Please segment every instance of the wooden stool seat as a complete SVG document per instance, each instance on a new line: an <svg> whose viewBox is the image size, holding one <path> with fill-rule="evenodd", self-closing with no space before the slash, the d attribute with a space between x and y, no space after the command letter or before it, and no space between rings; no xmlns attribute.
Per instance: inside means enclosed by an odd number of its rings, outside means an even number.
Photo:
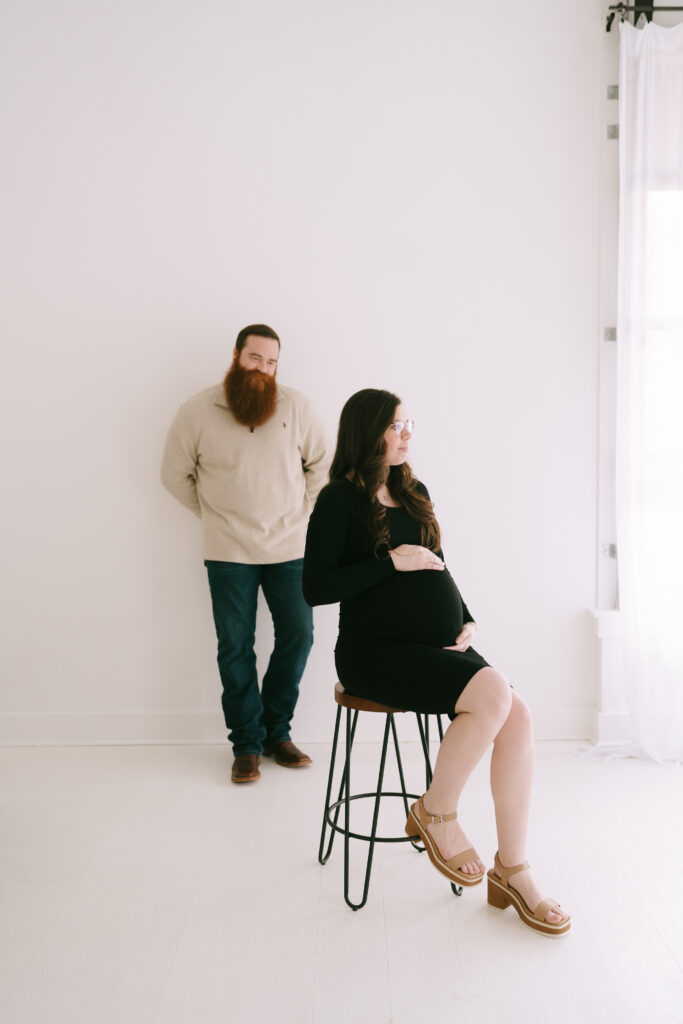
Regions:
<svg viewBox="0 0 683 1024"><path fill-rule="evenodd" d="M354 696L347 693L340 682L337 682L335 686L335 700L337 704L348 709L360 711L389 714L398 713L405 713L405 709L400 709L380 704L364 698Z"/></svg>

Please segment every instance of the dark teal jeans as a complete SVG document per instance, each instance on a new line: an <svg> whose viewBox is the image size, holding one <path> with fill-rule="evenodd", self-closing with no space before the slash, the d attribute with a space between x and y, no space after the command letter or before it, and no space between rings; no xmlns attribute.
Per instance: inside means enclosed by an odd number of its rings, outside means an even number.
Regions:
<svg viewBox="0 0 683 1024"><path fill-rule="evenodd" d="M257 565L206 560L218 645L218 665L223 689L222 707L230 741L236 754L261 754L263 745L290 740L290 724L298 697L299 685L313 641L312 611L303 598L301 584L303 558L287 562ZM254 647L258 586L262 589L273 620L274 632L274 647L259 691Z"/></svg>

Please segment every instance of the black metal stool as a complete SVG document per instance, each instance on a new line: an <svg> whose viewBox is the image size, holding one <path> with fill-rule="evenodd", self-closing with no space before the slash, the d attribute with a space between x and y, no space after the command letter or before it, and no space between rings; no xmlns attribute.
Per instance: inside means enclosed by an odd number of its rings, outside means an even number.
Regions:
<svg viewBox="0 0 683 1024"><path fill-rule="evenodd" d="M417 835L412 837L405 834L389 837L376 836L381 799L390 797L403 799L406 819L409 813L409 800L417 800L420 794L407 793L394 718L395 713L406 713L404 709L393 708L347 694L338 681L335 686L335 700L338 705L335 726L318 859L323 866L329 860L336 832L344 834L344 900L354 910L362 909L367 899L375 842L389 843L410 842L418 852L424 852L424 847L419 844ZM375 792L350 794L350 771L352 750L359 711L385 714L386 718L377 785ZM349 897L349 844L351 838L369 843L361 903L353 903ZM352 832L350 828L350 802L365 799L374 799L374 809L370 835ZM346 708L346 752L337 801L330 803L338 743L342 708ZM390 730L392 736L401 788L399 792L383 792L382 788ZM416 714L425 761L426 790L431 783L432 772L429 754L429 715ZM440 740L444 739L441 715L436 715ZM339 813L343 804L345 810L343 827L338 824ZM453 893L460 896L463 888L450 882ZM332 830L325 852L325 840L328 827Z"/></svg>

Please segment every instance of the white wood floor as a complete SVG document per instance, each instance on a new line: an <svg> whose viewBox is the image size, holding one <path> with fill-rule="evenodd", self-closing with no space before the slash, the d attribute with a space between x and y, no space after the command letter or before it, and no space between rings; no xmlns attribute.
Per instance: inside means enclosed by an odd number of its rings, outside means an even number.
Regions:
<svg viewBox="0 0 683 1024"><path fill-rule="evenodd" d="M405 1024L409 1022L666 1024L683 1021L683 772L630 760L606 763L574 757L570 744L543 743L537 748L537 780L529 857L545 889L573 912L573 929L566 938L547 939L526 929L511 908L503 913L486 906L486 883L457 897L425 857L406 844L378 846L367 906L356 914L342 899L342 844L338 841L325 868L316 859L330 745L309 746L314 767L292 772L265 761L260 782L239 787L228 783L229 750L220 746L13 748L0 749L2 832L0 855L0 1020L14 1024L262 1024ZM486 764L480 765L461 802L461 817L480 853L490 862L496 846ZM353 790L373 789L379 747L360 743L355 753ZM419 747L403 744L409 790L422 792ZM385 834L401 830L404 820L399 802L388 801Z"/></svg>

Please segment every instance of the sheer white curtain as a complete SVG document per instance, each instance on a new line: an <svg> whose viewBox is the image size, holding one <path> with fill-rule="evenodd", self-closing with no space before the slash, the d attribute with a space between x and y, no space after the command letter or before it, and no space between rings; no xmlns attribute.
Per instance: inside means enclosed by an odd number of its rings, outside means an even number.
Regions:
<svg viewBox="0 0 683 1024"><path fill-rule="evenodd" d="M634 728L635 753L662 761L683 762L683 24L668 29L651 23L640 29L621 23L619 100L620 192L618 308L617 456L617 532L620 606L629 710Z"/></svg>

